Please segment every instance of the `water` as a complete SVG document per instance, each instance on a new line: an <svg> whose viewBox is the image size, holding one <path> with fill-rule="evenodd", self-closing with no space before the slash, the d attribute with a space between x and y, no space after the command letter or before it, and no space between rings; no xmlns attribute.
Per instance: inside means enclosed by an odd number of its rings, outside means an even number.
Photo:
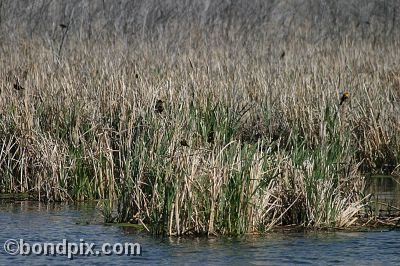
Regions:
<svg viewBox="0 0 400 266"><path fill-rule="evenodd" d="M367 192L372 195L370 207L375 216L389 216L400 217L400 179L399 177L380 175L372 175L367 178Z"/></svg>
<svg viewBox="0 0 400 266"><path fill-rule="evenodd" d="M135 229L103 225L98 211L93 204L46 204L35 202L0 202L0 265L20 264L39 265L53 264L62 265L78 264L101 265L143 264L150 265L266 265L330 265L334 264L359 265L400 265L400 231L393 230L366 232L294 233L273 233L262 236L235 238L165 238L153 237L143 232L139 232ZM5 253L3 246L6 240L11 238L21 240L32 245L36 242L42 243L46 242L59 243L66 239L71 243L75 242L79 244L82 238L86 243L92 242L96 244L96 249L104 243L140 243L142 252L141 256L119 256L115 255L107 256L89 256L77 255L71 260L64 256L59 255L55 256L34 255L24 256L20 255L12 256Z"/></svg>

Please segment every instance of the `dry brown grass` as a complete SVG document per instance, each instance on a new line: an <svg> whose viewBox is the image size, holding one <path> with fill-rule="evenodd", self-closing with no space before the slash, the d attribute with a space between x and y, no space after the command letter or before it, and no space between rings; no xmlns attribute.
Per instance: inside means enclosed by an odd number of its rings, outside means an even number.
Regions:
<svg viewBox="0 0 400 266"><path fill-rule="evenodd" d="M53 200L99 198L117 200L117 216L109 219L133 220L152 225L150 230L176 235L188 233L230 234L270 229L277 224L298 224L311 227L346 226L354 224L365 203L363 171L381 171L398 172L400 151L400 111L396 56L399 51L395 44L384 44L374 47L369 44L343 42L314 45L296 43L288 44L282 59L280 47L268 54L255 43L249 47L227 46L214 37L212 43L204 40L184 43L174 49L161 43L147 43L139 47L129 47L122 40L111 43L87 43L69 42L60 61L41 41L2 44L0 115L1 154L0 158L1 190L9 192L38 192L42 198ZM345 90L350 92L350 99L339 106L340 97ZM13 89L16 78L25 90ZM155 104L162 99L162 112Z"/></svg>

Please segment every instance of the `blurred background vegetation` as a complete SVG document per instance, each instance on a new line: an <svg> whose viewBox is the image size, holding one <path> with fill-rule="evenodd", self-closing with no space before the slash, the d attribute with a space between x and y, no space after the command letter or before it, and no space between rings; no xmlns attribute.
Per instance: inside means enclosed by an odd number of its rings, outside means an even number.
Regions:
<svg viewBox="0 0 400 266"><path fill-rule="evenodd" d="M251 1L235 0L204 0L200 1L176 0L118 0L68 0L64 1L48 0L27 1L21 0L0 0L0 41L13 40L17 38L38 36L46 41L55 39L60 32L59 24L69 25L69 34L82 40L93 39L126 38L127 41L134 42L146 40L169 40L173 45L186 38L198 38L201 33L215 33L237 43L237 45L245 45L248 40L254 41L264 39L289 41L298 38L312 42L343 38L350 38L356 40L368 38L375 40L395 40L400 34L400 22L398 15L400 8L400 2L395 0L375 0L371 1L359 0L255 0Z"/></svg>

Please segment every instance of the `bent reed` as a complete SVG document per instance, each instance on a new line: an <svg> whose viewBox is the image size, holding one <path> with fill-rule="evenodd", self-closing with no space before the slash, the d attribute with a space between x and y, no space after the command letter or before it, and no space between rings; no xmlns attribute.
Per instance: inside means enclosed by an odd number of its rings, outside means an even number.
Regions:
<svg viewBox="0 0 400 266"><path fill-rule="evenodd" d="M366 213L370 198L365 193L364 173L387 171L399 174L400 144L400 70L396 61L400 50L396 44L356 43L345 41L315 45L293 42L264 51L263 41L238 45L226 44L215 37L215 41L204 39L194 39L175 47L161 41L130 46L122 40L111 43L69 41L63 48L63 58L57 58L52 50L39 40L21 41L17 43L2 42L0 116L1 151L0 156L0 188L3 193L31 192L37 194L39 199L52 201L100 199L106 222L138 222L155 234L181 235L186 234L238 234L267 231L277 225L299 225L311 228L347 227L358 223ZM344 91L350 92L345 101L340 101ZM14 89L15 83L23 89Z"/></svg>

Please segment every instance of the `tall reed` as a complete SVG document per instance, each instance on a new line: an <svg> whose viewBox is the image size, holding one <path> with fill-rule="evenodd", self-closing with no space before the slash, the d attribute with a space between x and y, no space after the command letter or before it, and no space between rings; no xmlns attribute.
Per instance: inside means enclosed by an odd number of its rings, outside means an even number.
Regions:
<svg viewBox="0 0 400 266"><path fill-rule="evenodd" d="M374 171L398 174L400 152L399 123L400 105L399 74L395 60L399 50L397 44L353 44L346 41L316 46L303 43L287 43L284 58L272 50L267 55L261 47L262 40L243 46L227 46L214 35L211 41L196 43L192 40L172 46L161 43L143 43L133 51L123 40L112 43L80 43L72 40L64 45L63 58L55 60L51 49L37 41L8 44L2 42L0 116L1 151L0 156L0 187L3 192L36 192L41 200L104 199L104 212L108 221L128 221L140 223L156 234L238 234L268 230L277 225L295 224L315 228L353 225L367 202L364 193L364 173ZM344 90L350 91L350 98L340 106L339 100ZM17 82L25 89L17 90L12 86Z"/></svg>

